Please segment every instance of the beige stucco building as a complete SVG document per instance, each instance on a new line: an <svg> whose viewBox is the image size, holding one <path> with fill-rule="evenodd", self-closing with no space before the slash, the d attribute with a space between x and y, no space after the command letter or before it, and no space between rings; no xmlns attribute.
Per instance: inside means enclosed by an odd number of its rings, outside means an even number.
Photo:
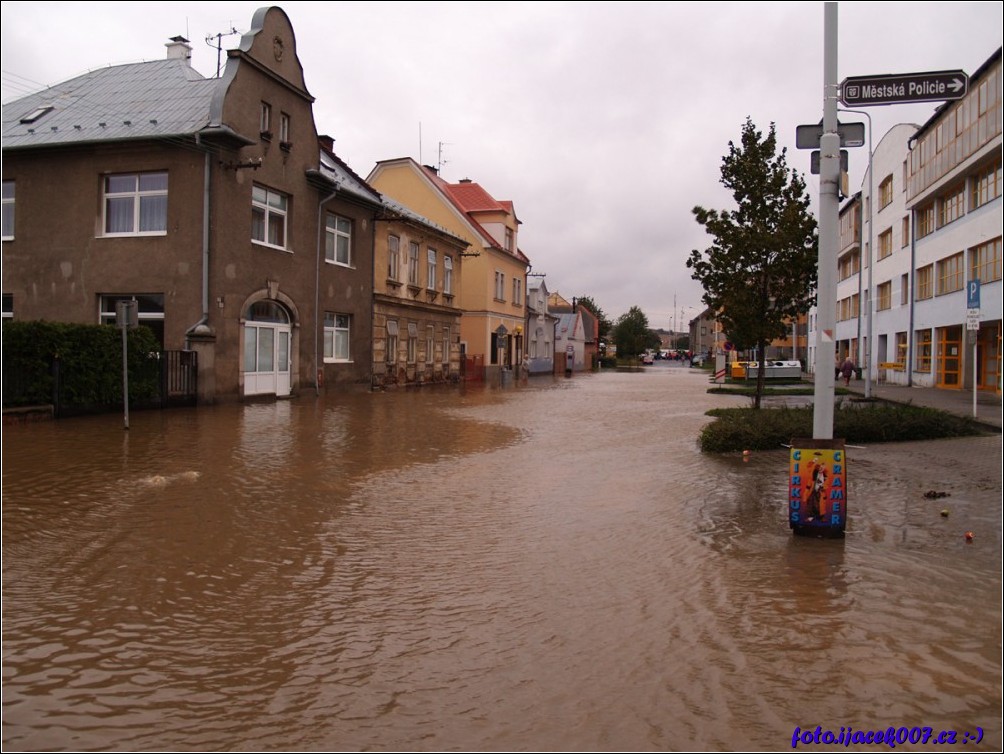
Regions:
<svg viewBox="0 0 1004 754"><path fill-rule="evenodd" d="M460 328L461 344L467 363L465 368L469 375L482 370L486 379L492 379L502 372L521 368L524 357L524 329L526 318L526 276L530 262L518 247L518 220L511 202L496 200L478 184L468 180L452 183L443 180L433 168L421 166L409 157L379 162L366 181L377 190L444 228L467 243L470 247L463 253L463 284L459 292L459 307L463 312Z"/></svg>

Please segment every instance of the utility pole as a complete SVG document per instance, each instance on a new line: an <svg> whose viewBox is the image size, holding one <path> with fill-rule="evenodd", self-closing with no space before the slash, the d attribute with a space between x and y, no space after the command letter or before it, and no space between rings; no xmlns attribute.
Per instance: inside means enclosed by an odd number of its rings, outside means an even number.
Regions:
<svg viewBox="0 0 1004 754"><path fill-rule="evenodd" d="M832 1L824 3L824 40L823 131L820 141L819 228L816 350L815 363L813 439L833 439L834 405L837 253L839 245L839 211L840 137L838 133L837 28L837 3Z"/></svg>

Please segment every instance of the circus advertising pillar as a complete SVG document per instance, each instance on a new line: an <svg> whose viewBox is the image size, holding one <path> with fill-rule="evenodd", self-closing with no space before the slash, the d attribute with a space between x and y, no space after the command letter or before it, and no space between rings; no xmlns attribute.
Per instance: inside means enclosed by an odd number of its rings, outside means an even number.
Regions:
<svg viewBox="0 0 1004 754"><path fill-rule="evenodd" d="M847 515L847 461L843 440L796 439L792 440L790 450L788 507L789 525L795 534L822 536L842 536L845 530Z"/></svg>

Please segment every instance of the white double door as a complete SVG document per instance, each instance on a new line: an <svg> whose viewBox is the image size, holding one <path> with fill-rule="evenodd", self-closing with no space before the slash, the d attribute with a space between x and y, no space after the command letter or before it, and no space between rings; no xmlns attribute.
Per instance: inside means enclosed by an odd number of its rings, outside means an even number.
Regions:
<svg viewBox="0 0 1004 754"><path fill-rule="evenodd" d="M291 326L286 324L259 322L247 322L244 326L243 365L245 395L272 394L279 396L289 395L291 387L290 376L290 360Z"/></svg>

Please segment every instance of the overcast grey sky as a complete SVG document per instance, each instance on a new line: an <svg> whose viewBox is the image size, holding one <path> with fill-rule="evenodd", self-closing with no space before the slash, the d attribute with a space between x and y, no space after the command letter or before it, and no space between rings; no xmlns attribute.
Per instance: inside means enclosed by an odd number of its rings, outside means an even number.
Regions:
<svg viewBox="0 0 1004 754"><path fill-rule="evenodd" d="M655 327L682 326L702 309L701 290L684 264L691 251L711 244L690 213L694 205L731 208L731 198L719 184L721 160L748 115L765 132L773 121L791 167L809 174L809 152L794 150L795 126L822 120L823 2L746 3L533 2L450 3L276 2L291 18L319 133L333 135L337 154L365 178L378 160L408 156L441 167L447 181L471 178L498 199L511 200L521 221L519 244L553 293L591 296L612 321L637 304ZM4 103L103 66L164 58L167 38L181 34L193 41L193 67L207 77L215 76L217 57L205 37L248 28L258 2L3 2L0 28ZM839 77L960 69L972 74L1002 43L1002 2L840 2L839 7ZM936 108L933 104L870 107L875 142L896 122L924 123ZM850 188L859 190L867 162L867 148L851 150ZM813 200L819 195L816 177L805 175ZM223 37L224 48L237 46L238 35ZM867 121L863 116L841 115L841 121Z"/></svg>

